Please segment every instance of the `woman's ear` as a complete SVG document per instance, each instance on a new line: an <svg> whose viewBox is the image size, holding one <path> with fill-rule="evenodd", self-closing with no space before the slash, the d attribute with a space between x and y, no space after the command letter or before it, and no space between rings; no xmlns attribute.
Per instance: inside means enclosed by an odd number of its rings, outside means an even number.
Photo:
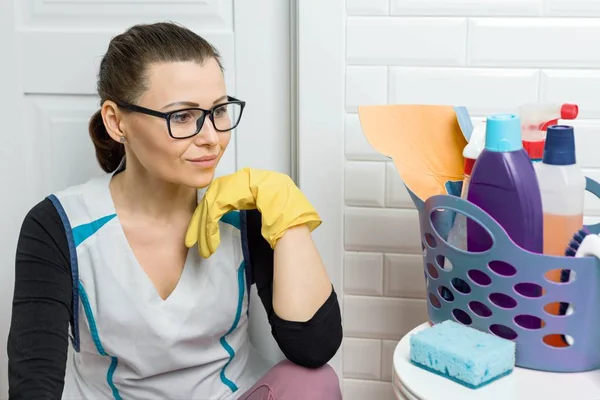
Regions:
<svg viewBox="0 0 600 400"><path fill-rule="evenodd" d="M107 100L102 104L101 113L107 132L111 138L117 142L122 142L125 137L125 133L122 128L122 120L123 114L115 102Z"/></svg>

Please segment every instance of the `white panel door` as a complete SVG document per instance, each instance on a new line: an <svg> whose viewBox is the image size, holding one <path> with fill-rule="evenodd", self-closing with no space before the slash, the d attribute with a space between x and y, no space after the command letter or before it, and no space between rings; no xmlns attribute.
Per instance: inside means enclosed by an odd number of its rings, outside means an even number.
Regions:
<svg viewBox="0 0 600 400"><path fill-rule="evenodd" d="M14 277L14 258L17 235L25 213L48 194L102 173L95 159L94 150L87 132L88 119L99 107L95 86L99 64L111 38L131 25L169 20L183 24L200 34L216 46L224 59L226 82L229 94L247 101L244 117L218 169L218 174L230 173L244 166L273 169L290 174L290 92L289 33L290 11L288 2L272 0L235 1L231 0L140 0L0 0L0 120L3 126L0 148L0 343L5 344L9 326ZM273 343L262 306L254 292L251 334L272 359L282 358ZM0 398L6 398L7 382L6 351L0 353Z"/></svg>

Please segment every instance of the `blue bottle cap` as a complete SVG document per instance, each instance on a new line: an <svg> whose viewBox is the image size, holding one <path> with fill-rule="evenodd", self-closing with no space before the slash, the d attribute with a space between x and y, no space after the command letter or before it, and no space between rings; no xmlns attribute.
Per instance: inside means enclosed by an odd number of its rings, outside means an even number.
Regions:
<svg viewBox="0 0 600 400"><path fill-rule="evenodd" d="M553 125L549 127L548 126L543 157L543 163L553 165L572 165L576 163L575 145L574 136L574 129L572 126L562 125Z"/></svg>
<svg viewBox="0 0 600 400"><path fill-rule="evenodd" d="M494 152L510 152L519 150L523 148L522 144L521 125L520 116L513 114L498 114L487 117L486 128L486 134L485 149Z"/></svg>

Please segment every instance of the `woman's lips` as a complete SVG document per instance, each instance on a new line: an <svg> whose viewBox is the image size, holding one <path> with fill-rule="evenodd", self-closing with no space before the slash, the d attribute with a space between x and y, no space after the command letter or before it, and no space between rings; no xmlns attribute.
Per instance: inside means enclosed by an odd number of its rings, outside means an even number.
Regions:
<svg viewBox="0 0 600 400"><path fill-rule="evenodd" d="M217 161L218 157L216 156L206 156L193 159L191 159L187 160L194 165L203 168L209 168L214 167Z"/></svg>

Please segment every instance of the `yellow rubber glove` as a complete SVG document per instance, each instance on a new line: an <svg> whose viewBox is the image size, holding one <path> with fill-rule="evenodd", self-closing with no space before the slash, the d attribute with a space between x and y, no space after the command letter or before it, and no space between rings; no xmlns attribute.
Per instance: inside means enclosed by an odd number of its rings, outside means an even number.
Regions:
<svg viewBox="0 0 600 400"><path fill-rule="evenodd" d="M185 239L186 247L191 248L197 241L201 257L207 258L215 252L220 243L219 221L223 215L232 210L243 210L258 209L262 216L262 235L273 249L278 239L290 228L305 223L311 232L321 224L320 217L304 195L294 183L289 176L276 172L255 169L245 168L230 175L219 177L212 182L195 211L189 224Z"/></svg>

